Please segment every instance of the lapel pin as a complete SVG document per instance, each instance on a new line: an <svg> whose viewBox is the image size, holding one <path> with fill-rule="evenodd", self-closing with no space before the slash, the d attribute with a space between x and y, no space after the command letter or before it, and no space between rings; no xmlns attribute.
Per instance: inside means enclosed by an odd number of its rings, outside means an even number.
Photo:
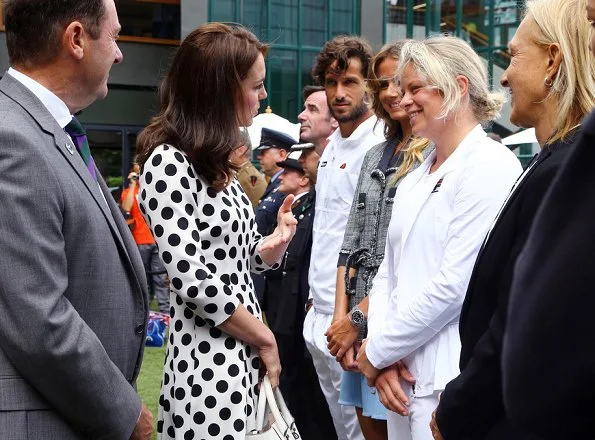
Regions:
<svg viewBox="0 0 595 440"><path fill-rule="evenodd" d="M71 155L74 155L74 149L72 145L68 142L66 142L65 146L68 151Z"/></svg>

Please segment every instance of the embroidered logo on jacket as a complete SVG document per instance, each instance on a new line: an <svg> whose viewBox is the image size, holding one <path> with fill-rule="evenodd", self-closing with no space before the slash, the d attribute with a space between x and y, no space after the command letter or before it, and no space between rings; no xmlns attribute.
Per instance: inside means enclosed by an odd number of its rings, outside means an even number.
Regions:
<svg viewBox="0 0 595 440"><path fill-rule="evenodd" d="M345 169L347 164L346 163L342 163L344 164L340 165L340 169Z"/></svg>
<svg viewBox="0 0 595 440"><path fill-rule="evenodd" d="M438 192L441 185L443 181L443 178L440 178L438 182L436 184L433 190L432 189L432 193L436 193Z"/></svg>

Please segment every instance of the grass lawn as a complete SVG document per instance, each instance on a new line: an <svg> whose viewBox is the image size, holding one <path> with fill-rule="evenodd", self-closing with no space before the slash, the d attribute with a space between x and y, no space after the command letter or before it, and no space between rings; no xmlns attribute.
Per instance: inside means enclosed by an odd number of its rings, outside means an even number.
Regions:
<svg viewBox="0 0 595 440"><path fill-rule="evenodd" d="M161 382L166 350L165 343L163 347L145 347L143 362L139 376L137 380L137 389L141 398L144 403L152 413L156 424L157 420L157 413ZM151 303L151 310L158 310L157 304ZM152 438L156 440L156 426Z"/></svg>

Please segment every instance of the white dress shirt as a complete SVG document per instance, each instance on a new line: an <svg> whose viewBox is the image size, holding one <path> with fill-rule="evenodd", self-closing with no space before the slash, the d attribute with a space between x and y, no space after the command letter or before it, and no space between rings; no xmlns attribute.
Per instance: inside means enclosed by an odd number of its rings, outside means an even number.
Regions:
<svg viewBox="0 0 595 440"><path fill-rule="evenodd" d="M72 116L67 106L58 96L36 81L11 67L8 70L8 74L21 83L35 95L43 104L58 123L63 130L72 119Z"/></svg>
<svg viewBox="0 0 595 440"><path fill-rule="evenodd" d="M7 71L11 76L22 84L34 94L41 102L52 116L58 123L63 130L71 121L73 116L65 103L61 99L48 89L36 81L11 67ZM108 203L98 182L97 185L100 193L106 203ZM78 151L73 141L72 144L74 151ZM69 134L68 138L72 141ZM99 175L99 170L97 170L97 174Z"/></svg>
<svg viewBox="0 0 595 440"><path fill-rule="evenodd" d="M313 226L313 242L309 275L310 295L313 299L313 306L319 313L332 314L334 309L336 284L337 260L342 242L363 159L368 150L384 140L384 124L372 115L357 127L355 131L347 138L342 137L339 128L329 138L329 143L320 158L316 186L316 202Z"/></svg>
<svg viewBox="0 0 595 440"><path fill-rule="evenodd" d="M522 169L517 157L504 146L488 138L479 124L466 137L446 161L433 173L428 173L436 155L434 151L419 168L409 174L401 183L397 190L390 223L384 259L374 280L370 295L369 326L366 354L370 362L377 368L384 368L402 359L416 380L416 395L425 396L441 389L459 373L460 340L458 330L460 312L474 263L488 229Z"/></svg>

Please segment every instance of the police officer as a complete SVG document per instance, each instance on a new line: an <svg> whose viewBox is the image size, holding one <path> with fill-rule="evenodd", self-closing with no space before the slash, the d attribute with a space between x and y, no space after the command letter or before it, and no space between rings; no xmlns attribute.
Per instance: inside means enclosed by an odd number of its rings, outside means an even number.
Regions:
<svg viewBox="0 0 595 440"><path fill-rule="evenodd" d="M258 232L263 235L268 235L272 230L277 218L277 212L285 197L285 195L277 190L280 183L279 176L283 173L283 169L276 164L286 159L290 149L290 147L298 142L290 136L282 132L262 127L260 144L255 150L263 173L270 178L269 183L261 198L256 210L255 219L257 224Z"/></svg>
<svg viewBox="0 0 595 440"><path fill-rule="evenodd" d="M279 192L285 195L294 194L295 200L292 206L292 211L298 222L296 233L288 247L279 269L266 272L265 292L267 321L276 338L282 367L280 386L289 408L304 439L336 439L336 434L326 400L320 388L316 372L302 335L305 308L309 294L308 275L310 256L315 193L312 183L298 160L291 157L276 164L285 171L280 175ZM292 157L300 153L292 153Z"/></svg>

